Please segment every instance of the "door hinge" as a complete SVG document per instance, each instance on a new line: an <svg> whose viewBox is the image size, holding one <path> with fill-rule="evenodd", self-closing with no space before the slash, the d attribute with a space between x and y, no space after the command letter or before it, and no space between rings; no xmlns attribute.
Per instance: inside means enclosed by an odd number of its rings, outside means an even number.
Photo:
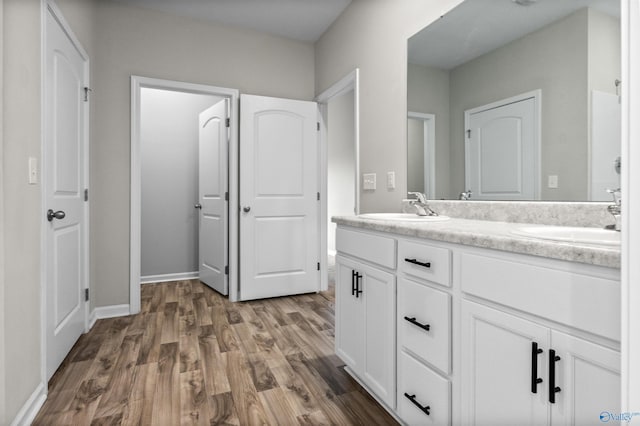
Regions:
<svg viewBox="0 0 640 426"><path fill-rule="evenodd" d="M93 90L88 87L84 87L84 102L88 102L88 96L90 91L92 91Z"/></svg>
<svg viewBox="0 0 640 426"><path fill-rule="evenodd" d="M320 124L321 123L317 122L317 131L320 131Z"/></svg>
<svg viewBox="0 0 640 426"><path fill-rule="evenodd" d="M86 288L84 292L85 296L85 301L89 301L89 288Z"/></svg>
<svg viewBox="0 0 640 426"><path fill-rule="evenodd" d="M317 270L320 271L320 262L317 262Z"/></svg>
<svg viewBox="0 0 640 426"><path fill-rule="evenodd" d="M229 275L229 267L227 264L225 267L225 275Z"/></svg>
<svg viewBox="0 0 640 426"><path fill-rule="evenodd" d="M230 127L230 118L226 118L226 127Z"/></svg>
<svg viewBox="0 0 640 426"><path fill-rule="evenodd" d="M471 129L469 129L465 132L467 132L467 138L469 138L470 140L471 136Z"/></svg>
<svg viewBox="0 0 640 426"><path fill-rule="evenodd" d="M84 191L84 200L86 203L89 199L89 191L90 190L86 189Z"/></svg>
<svg viewBox="0 0 640 426"><path fill-rule="evenodd" d="M320 194L321 193L317 192L317 201L321 200L320 199Z"/></svg>
<svg viewBox="0 0 640 426"><path fill-rule="evenodd" d="M225 192L225 201L229 201L229 192Z"/></svg>

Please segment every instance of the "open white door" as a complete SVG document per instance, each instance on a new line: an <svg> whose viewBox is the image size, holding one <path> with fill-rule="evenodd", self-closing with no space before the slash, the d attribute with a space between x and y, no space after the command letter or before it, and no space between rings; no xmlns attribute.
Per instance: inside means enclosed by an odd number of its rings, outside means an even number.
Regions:
<svg viewBox="0 0 640 426"><path fill-rule="evenodd" d="M224 295L228 295L228 153L229 131L228 123L228 100L224 99L201 113L199 119L199 201L195 208L200 208L199 223L199 277L201 282Z"/></svg>
<svg viewBox="0 0 640 426"><path fill-rule="evenodd" d="M247 300L319 291L320 281L319 200L319 164L317 123L318 115L317 104L313 102L282 99L248 95L241 95L240 138L240 292L240 300Z"/></svg>
<svg viewBox="0 0 640 426"><path fill-rule="evenodd" d="M538 102L535 94L527 94L470 110L465 111L466 142L465 147L465 190L471 190L473 200L532 200L539 199L539 145Z"/></svg>
<svg viewBox="0 0 640 426"><path fill-rule="evenodd" d="M85 116L84 91L87 68L86 56L75 45L49 9L46 16L46 52L44 93L45 107L43 174L45 243L46 341L46 368L47 380L52 376L85 328L86 224L84 191L85 187Z"/></svg>

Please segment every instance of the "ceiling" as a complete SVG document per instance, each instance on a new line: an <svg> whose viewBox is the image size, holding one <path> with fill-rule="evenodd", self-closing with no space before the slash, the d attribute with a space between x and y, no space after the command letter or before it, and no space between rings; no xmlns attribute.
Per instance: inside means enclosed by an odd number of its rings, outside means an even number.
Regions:
<svg viewBox="0 0 640 426"><path fill-rule="evenodd" d="M120 3L151 9L176 15L254 30L307 42L316 42L349 4L352 0L114 0Z"/></svg>
<svg viewBox="0 0 640 426"><path fill-rule="evenodd" d="M408 62L448 70L524 36L580 9L589 7L619 18L619 0L535 0L528 6L520 5L511 0L467 0L409 39Z"/></svg>

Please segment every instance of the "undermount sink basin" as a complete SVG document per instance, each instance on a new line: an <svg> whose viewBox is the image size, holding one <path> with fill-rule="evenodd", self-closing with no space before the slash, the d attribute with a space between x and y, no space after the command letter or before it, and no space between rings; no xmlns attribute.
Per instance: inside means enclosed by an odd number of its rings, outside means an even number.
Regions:
<svg viewBox="0 0 640 426"><path fill-rule="evenodd" d="M555 226L542 227L530 226L523 226L511 231L514 234L522 236L555 241L614 246L619 245L621 240L620 232L599 228L577 227Z"/></svg>
<svg viewBox="0 0 640 426"><path fill-rule="evenodd" d="M359 215L358 217L363 219L384 220L394 221L415 222L432 222L445 221L450 218L447 216L419 216L415 214L409 213L369 213Z"/></svg>

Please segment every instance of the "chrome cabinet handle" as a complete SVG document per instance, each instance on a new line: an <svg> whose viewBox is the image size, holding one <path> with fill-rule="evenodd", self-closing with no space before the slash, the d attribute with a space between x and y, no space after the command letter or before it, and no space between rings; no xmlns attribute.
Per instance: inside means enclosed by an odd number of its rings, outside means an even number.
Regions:
<svg viewBox="0 0 640 426"><path fill-rule="evenodd" d="M198 209L202 209L202 205L200 203L196 203L194 206L194 208Z"/></svg>
<svg viewBox="0 0 640 426"><path fill-rule="evenodd" d="M53 219L64 219L66 215L64 211L58 211L54 212L51 208L47 212L47 220L52 223Z"/></svg>
<svg viewBox="0 0 640 426"><path fill-rule="evenodd" d="M245 206L244 208L243 206L243 211L246 213L250 212L251 208L250 206Z"/></svg>

